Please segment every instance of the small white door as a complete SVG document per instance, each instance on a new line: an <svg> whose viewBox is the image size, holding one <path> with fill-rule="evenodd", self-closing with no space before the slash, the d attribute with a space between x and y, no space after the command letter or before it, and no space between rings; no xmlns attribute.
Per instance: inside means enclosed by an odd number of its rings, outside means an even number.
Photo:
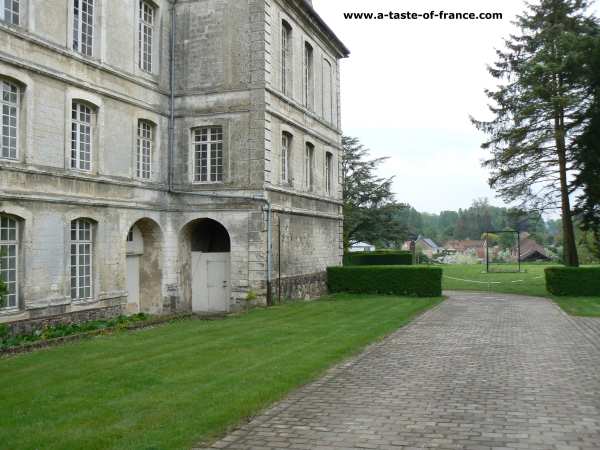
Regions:
<svg viewBox="0 0 600 450"><path fill-rule="evenodd" d="M230 253L208 253L192 252L192 310L195 312L225 312L229 310L230 290Z"/></svg>
<svg viewBox="0 0 600 450"><path fill-rule="evenodd" d="M140 310L139 302L140 292L140 255L127 255L127 286L128 294L127 313L132 314L138 313Z"/></svg>

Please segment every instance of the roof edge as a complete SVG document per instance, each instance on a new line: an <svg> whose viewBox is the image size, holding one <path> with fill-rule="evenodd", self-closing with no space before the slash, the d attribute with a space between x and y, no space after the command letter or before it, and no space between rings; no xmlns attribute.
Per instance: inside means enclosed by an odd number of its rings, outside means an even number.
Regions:
<svg viewBox="0 0 600 450"><path fill-rule="evenodd" d="M321 31L331 39L342 57L347 58L350 54L350 50L346 46L341 40L329 26L321 17L314 8L309 0L294 0L294 4L295 3L314 20L315 20L322 29Z"/></svg>

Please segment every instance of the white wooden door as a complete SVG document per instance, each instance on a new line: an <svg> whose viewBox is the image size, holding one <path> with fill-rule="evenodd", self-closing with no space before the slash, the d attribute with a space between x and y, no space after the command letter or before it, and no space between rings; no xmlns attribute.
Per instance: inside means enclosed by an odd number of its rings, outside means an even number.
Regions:
<svg viewBox="0 0 600 450"><path fill-rule="evenodd" d="M130 314L138 313L140 310L139 302L140 290L140 255L127 255L127 287L128 293L127 312Z"/></svg>
<svg viewBox="0 0 600 450"><path fill-rule="evenodd" d="M225 312L229 310L230 290L230 253L208 253L192 252L192 310L195 312Z"/></svg>

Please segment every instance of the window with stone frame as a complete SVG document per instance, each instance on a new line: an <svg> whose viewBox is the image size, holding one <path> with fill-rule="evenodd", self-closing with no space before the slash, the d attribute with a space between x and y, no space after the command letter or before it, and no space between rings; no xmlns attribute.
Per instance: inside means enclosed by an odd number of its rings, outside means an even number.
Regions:
<svg viewBox="0 0 600 450"><path fill-rule="evenodd" d="M314 159L314 145L310 143L306 143L305 148L304 169L305 173L304 174L305 188L309 191L313 189L314 177L313 173Z"/></svg>
<svg viewBox="0 0 600 450"><path fill-rule="evenodd" d="M291 182L290 173L290 163L292 140L293 138L291 134L286 132L282 132L281 159L281 181L286 184Z"/></svg>
<svg viewBox="0 0 600 450"><path fill-rule="evenodd" d="M331 194L333 186L333 154L329 152L326 152L325 159L325 186L327 194Z"/></svg>
<svg viewBox="0 0 600 450"><path fill-rule="evenodd" d="M0 158L5 159L12 159L14 160L18 158L18 147L19 105L20 89L16 84L0 78L0 102L1 112L0 135L1 139L0 144Z"/></svg>
<svg viewBox="0 0 600 450"><path fill-rule="evenodd" d="M307 109L312 110L314 109L314 56L313 47L307 42L305 42L304 55L304 103Z"/></svg>
<svg viewBox="0 0 600 450"><path fill-rule="evenodd" d="M224 164L223 149L223 128L220 126L199 127L192 131L192 137L194 165L194 172L193 181L199 183L219 183L223 181Z"/></svg>
<svg viewBox="0 0 600 450"><path fill-rule="evenodd" d="M73 50L74 50L86 56L93 56L94 34L94 29L95 25L94 21L95 7L94 0L73 0Z"/></svg>
<svg viewBox="0 0 600 450"><path fill-rule="evenodd" d="M71 297L72 300L84 300L92 298L93 294L92 284L93 276L93 254L94 250L93 235L93 223L87 219L78 219L71 222L71 234L70 263Z"/></svg>
<svg viewBox="0 0 600 450"><path fill-rule="evenodd" d="M292 29L289 23L286 20L282 21L281 38L281 91L285 94L290 96L292 84Z"/></svg>
<svg viewBox="0 0 600 450"><path fill-rule="evenodd" d="M0 299L0 308L18 308L18 292L19 244L19 221L14 217L7 215L0 215L0 278L4 284L6 292Z"/></svg>
<svg viewBox="0 0 600 450"><path fill-rule="evenodd" d="M155 27L156 8L147 1L141 0L139 3L139 28L138 35L139 67L145 71L151 73L153 69L154 26Z"/></svg>
<svg viewBox="0 0 600 450"><path fill-rule="evenodd" d="M333 100L333 70L332 65L329 61L325 59L323 65L323 116L325 120L333 124L334 122L333 113L334 115Z"/></svg>
<svg viewBox="0 0 600 450"><path fill-rule="evenodd" d="M152 173L152 160L154 145L154 125L150 122L146 120L138 120L137 141L136 168L136 177L140 179L147 180L151 179Z"/></svg>
<svg viewBox="0 0 600 450"><path fill-rule="evenodd" d="M76 170L87 171L91 171L92 167L92 150L93 132L92 134L93 111L91 107L83 102L73 101L72 106L71 131L71 168Z"/></svg>
<svg viewBox="0 0 600 450"><path fill-rule="evenodd" d="M0 0L0 21L10 24L15 25L20 25L20 0Z"/></svg>

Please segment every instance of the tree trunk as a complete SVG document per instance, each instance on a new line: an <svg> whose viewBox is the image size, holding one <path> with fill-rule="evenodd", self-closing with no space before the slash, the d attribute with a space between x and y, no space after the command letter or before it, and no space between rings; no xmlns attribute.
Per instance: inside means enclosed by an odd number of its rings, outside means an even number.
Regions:
<svg viewBox="0 0 600 450"><path fill-rule="evenodd" d="M567 166L566 149L564 125L564 113L560 110L555 113L555 131L557 154L558 154L560 183L563 236L563 258L565 266L575 267L579 267L579 261L575 239L574 228L570 204L568 183L567 176Z"/></svg>

